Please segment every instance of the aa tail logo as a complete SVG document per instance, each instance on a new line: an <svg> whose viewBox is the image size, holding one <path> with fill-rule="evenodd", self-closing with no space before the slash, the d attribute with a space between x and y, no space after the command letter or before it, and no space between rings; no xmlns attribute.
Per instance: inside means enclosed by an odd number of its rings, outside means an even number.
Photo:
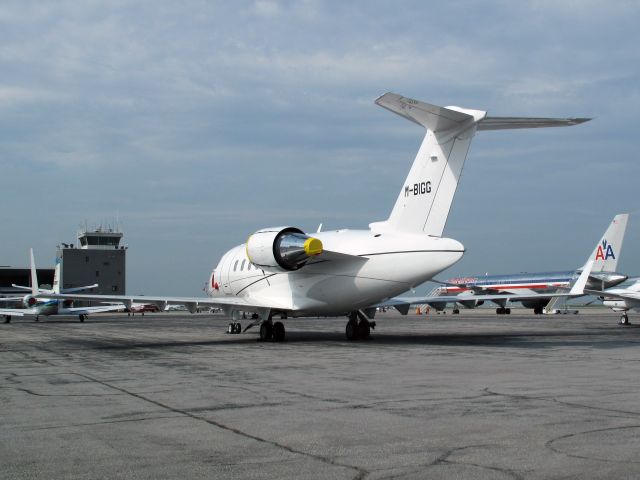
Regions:
<svg viewBox="0 0 640 480"><path fill-rule="evenodd" d="M605 261L611 258L615 260L615 255L611 245L606 241L608 240L603 240L601 245L598 245L596 253L595 260L601 260Z"/></svg>

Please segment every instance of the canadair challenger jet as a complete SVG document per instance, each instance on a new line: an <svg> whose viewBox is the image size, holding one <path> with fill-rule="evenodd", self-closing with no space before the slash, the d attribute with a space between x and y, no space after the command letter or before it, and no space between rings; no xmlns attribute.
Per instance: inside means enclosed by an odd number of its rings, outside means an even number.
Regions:
<svg viewBox="0 0 640 480"><path fill-rule="evenodd" d="M68 298L60 299L46 297L87 290L99 286L97 284L61 290L59 285L60 273L60 264L57 262L54 272L53 288L49 290L39 288L33 251L30 249L31 287L25 286L11 285L15 288L29 291L29 294L19 297L2 298L3 301L17 300L21 302L24 308L15 309L5 308L0 308L0 315L5 315L5 323L10 323L12 316L33 316L37 322L40 316L78 316L80 322L84 322L88 314L121 310L124 305L116 305L89 307L72 307L73 300Z"/></svg>
<svg viewBox="0 0 640 480"><path fill-rule="evenodd" d="M370 321L376 306L389 302L402 312L410 304L390 299L423 283L454 264L464 255L464 247L460 242L442 235L469 148L476 131L577 125L590 119L583 118L525 118L488 116L487 112L456 107L438 107L393 93L385 93L374 102L380 106L426 128L426 135L387 220L371 223L368 230L336 230L308 234L293 226L260 228L246 242L231 249L222 257L207 281L207 298L156 297L76 295L48 295L54 298L96 300L106 302L121 301L127 306L135 302L154 302L163 310L167 304L184 304L192 312L200 306L217 306L235 319L242 312L254 312L254 322L249 326L260 325L260 339L282 341L285 336L284 318L347 315L346 335L348 339L367 338L373 325ZM240 333L239 323L234 322L232 331ZM573 287L575 292L582 283L580 278ZM422 298L415 303L425 303Z"/></svg>

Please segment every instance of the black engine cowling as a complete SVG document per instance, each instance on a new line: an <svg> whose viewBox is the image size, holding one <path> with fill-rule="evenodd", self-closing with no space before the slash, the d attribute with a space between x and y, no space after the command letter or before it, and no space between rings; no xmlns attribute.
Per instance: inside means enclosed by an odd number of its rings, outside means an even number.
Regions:
<svg viewBox="0 0 640 480"><path fill-rule="evenodd" d="M266 270L293 271L300 269L313 257L322 253L322 242L318 239L307 235L302 231L294 227L274 227L259 230L250 236L246 243L246 249L249 260L255 265Z"/></svg>

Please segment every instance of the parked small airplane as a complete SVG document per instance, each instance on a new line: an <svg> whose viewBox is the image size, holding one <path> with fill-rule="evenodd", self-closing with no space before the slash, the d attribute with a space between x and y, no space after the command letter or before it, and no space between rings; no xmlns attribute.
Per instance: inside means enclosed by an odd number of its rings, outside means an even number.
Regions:
<svg viewBox="0 0 640 480"><path fill-rule="evenodd" d="M123 308L123 305L117 305L90 307L72 307L73 299L64 299L46 298L46 296L61 294L68 294L97 287L98 284L66 289L60 289L60 263L56 264L52 289L41 289L38 283L34 258L33 249L30 249L31 287L11 285L16 288L31 292L23 297L10 297L2 300L20 300L24 308L16 309L0 308L0 315L4 315L6 323L10 323L12 316L34 316L37 322L40 316L78 315L80 322L84 322L87 316L92 313L114 311Z"/></svg>
<svg viewBox="0 0 640 480"><path fill-rule="evenodd" d="M260 339L282 341L286 335L283 321L273 322L273 318L347 315L346 335L349 340L369 337L376 306L429 280L458 261L463 256L464 248L460 242L442 236L470 144L477 131L578 125L589 118L537 118L491 117L484 111L453 107L438 107L393 93L385 93L375 103L427 129L423 142L387 220L371 223L368 230L345 230L323 231L308 235L298 228L287 226L263 228L250 235L246 242L227 251L209 277L206 288L207 298L95 295L51 295L52 298L123 302L128 308L133 302L156 303L163 311L167 304L185 304L192 313L201 305L219 307L236 320L244 312L254 312L256 317L250 326L260 325Z"/></svg>
<svg viewBox="0 0 640 480"><path fill-rule="evenodd" d="M509 293L530 294L530 297L519 300L524 307L533 309L535 314L542 314L544 308L551 313L559 297L550 298L539 294L553 293L569 287L582 271L584 266L574 270L551 272L477 276L464 276L443 282L435 281L444 285L433 290L430 294L435 297L457 295L458 299L452 303L461 305L466 308L474 308L484 303L476 298L476 294L492 294ZM595 261L586 288L601 290L615 286L629 278L616 272L628 220L628 214L618 214L614 218L588 258ZM494 303L498 304L496 314L510 314L510 308L506 307L507 299L495 299ZM446 306L446 302L437 300L428 304L437 310L443 310ZM459 309L455 306L451 313L459 313Z"/></svg>
<svg viewBox="0 0 640 480"><path fill-rule="evenodd" d="M633 310L640 311L640 278L631 279L628 286L621 285L616 288L611 288L604 290L589 290L585 288L585 293L597 296L602 300L604 305L611 308L615 312L622 312L619 323L622 325L629 325L628 311Z"/></svg>

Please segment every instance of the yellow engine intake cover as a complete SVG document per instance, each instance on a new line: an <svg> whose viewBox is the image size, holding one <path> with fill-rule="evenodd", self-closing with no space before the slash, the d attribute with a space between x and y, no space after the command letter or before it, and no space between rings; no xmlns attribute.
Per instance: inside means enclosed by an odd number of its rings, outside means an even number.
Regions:
<svg viewBox="0 0 640 480"><path fill-rule="evenodd" d="M306 254L310 256L314 256L320 254L323 250L323 246L320 240L316 238L310 237L304 243L304 250Z"/></svg>

